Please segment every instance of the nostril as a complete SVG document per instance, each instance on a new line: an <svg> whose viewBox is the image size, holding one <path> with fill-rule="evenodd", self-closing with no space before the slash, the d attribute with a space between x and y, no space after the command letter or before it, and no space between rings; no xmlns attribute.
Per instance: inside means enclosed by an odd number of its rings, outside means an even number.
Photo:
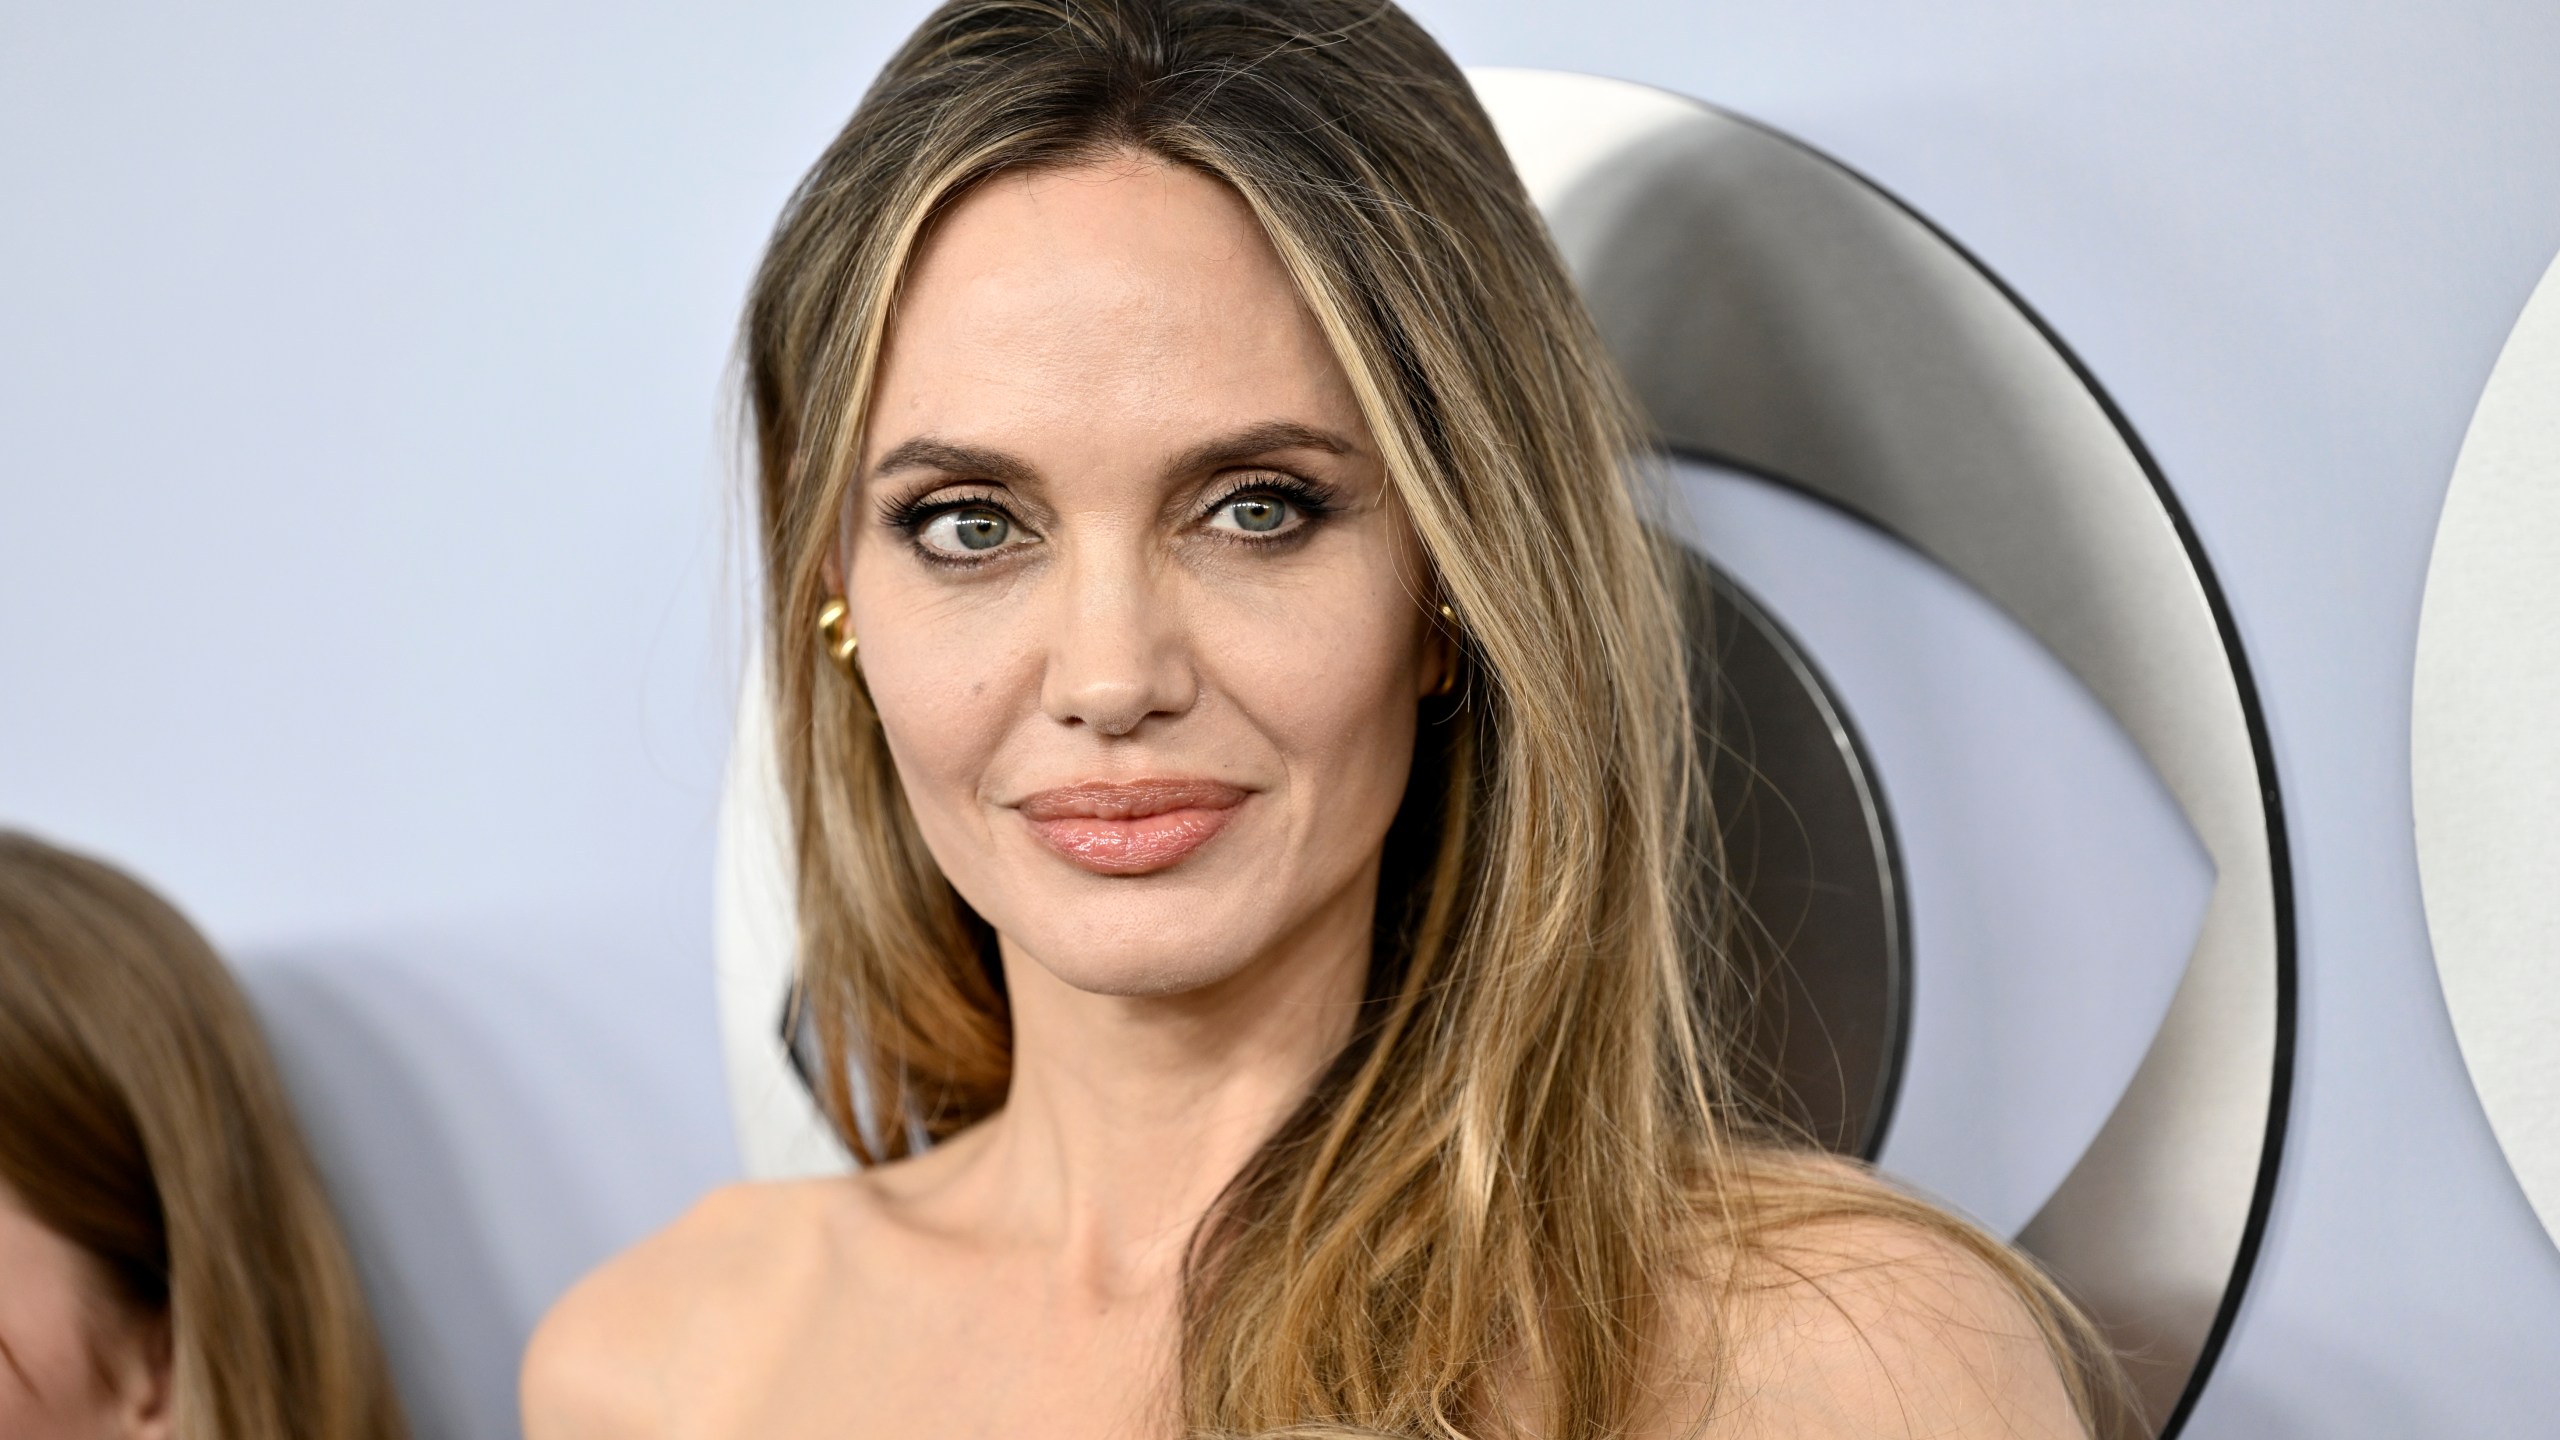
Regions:
<svg viewBox="0 0 2560 1440"><path fill-rule="evenodd" d="M1096 733L1111 738L1124 737L1138 728L1149 715L1161 709L1154 686L1117 679L1067 688L1052 713L1061 723L1086 726Z"/></svg>
<svg viewBox="0 0 2560 1440"><path fill-rule="evenodd" d="M1049 654L1042 684L1043 705L1051 719L1064 725L1089 727L1094 734L1115 740L1142 729L1151 715L1169 718L1185 714L1197 700L1198 682L1186 645L1179 637L1124 620L1111 626L1085 625L1061 640Z"/></svg>

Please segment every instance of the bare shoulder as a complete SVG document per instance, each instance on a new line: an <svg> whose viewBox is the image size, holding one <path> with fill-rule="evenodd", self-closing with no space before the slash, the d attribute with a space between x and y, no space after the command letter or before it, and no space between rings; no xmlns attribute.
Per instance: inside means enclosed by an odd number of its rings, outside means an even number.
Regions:
<svg viewBox="0 0 2560 1440"><path fill-rule="evenodd" d="M522 1367L521 1403L527 1440L643 1440L676 1430L673 1384L686 1373L719 1368L726 1355L793 1310L795 1291L825 1269L816 1263L853 1187L837 1180L734 1185L712 1193L671 1225L608 1261L573 1287L542 1320L529 1344Z"/></svg>
<svg viewBox="0 0 2560 1440"><path fill-rule="evenodd" d="M2086 1434L2039 1316L2026 1295L1963 1237L1916 1218L1854 1213L1804 1220L1769 1232L1733 1274L1719 1325L1727 1362L1710 1434L1746 1440L1811 1440L1837 1436L2019 1437L2023 1440L2085 1440Z"/></svg>

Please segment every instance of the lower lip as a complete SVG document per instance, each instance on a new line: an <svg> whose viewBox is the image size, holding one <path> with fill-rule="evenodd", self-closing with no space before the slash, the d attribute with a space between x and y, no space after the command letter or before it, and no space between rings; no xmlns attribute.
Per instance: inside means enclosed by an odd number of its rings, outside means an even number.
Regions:
<svg viewBox="0 0 2560 1440"><path fill-rule="evenodd" d="M1071 817L1029 822L1034 833L1063 858L1089 871L1109 875L1142 875L1166 869L1182 861L1217 834L1235 813L1233 808L1193 807L1130 819Z"/></svg>

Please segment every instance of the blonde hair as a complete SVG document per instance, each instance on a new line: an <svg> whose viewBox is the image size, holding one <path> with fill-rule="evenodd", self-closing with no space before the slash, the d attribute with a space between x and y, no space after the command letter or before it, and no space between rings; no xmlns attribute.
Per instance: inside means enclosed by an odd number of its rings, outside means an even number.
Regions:
<svg viewBox="0 0 2560 1440"><path fill-rule="evenodd" d="M20 834L0 831L0 1176L40 1221L99 1260L124 1305L169 1320L175 1432L189 1440L402 1440L405 1427L354 1269L247 1002L203 937L171 906L122 871Z"/></svg>
<svg viewBox="0 0 2560 1440"><path fill-rule="evenodd" d="M1980 1253L2044 1319L2085 1415L2113 1426L2103 1346L2031 1264L1933 1209L1779 1148L1737 1076L1748 987L1686 877L1713 863L1696 765L1678 584L1633 483L1647 441L1629 397L1465 78L1417 25L1380 0L955 0L924 20L790 201L756 280L745 323L781 753L799 860L803 998L825 1051L822 1102L863 1161L892 1159L986 1117L1005 1097L1010 1035L987 928L950 889L917 832L866 693L823 656L813 624L904 266L935 216L987 176L1137 150L1228 183L1256 214L1347 373L1440 589L1463 620L1465 681L1454 704L1426 717L1408 800L1390 835L1368 1002L1353 1041L1202 1222L1185 1276L1179 1405L1193 1434L1341 1427L1403 1435L1620 1433L1662 1362L1663 1293L1716 1273L1769 1229L1834 1216L1900 1217Z"/></svg>

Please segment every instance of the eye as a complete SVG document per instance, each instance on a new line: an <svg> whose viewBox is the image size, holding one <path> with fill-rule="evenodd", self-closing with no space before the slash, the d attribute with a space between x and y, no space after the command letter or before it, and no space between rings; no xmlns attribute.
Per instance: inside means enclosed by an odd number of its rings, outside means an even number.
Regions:
<svg viewBox="0 0 2560 1440"><path fill-rule="evenodd" d="M1245 491L1222 501L1210 514L1210 527L1256 536L1266 536L1282 533L1301 517L1298 507L1285 497L1266 491Z"/></svg>
<svg viewBox="0 0 2560 1440"><path fill-rule="evenodd" d="M1015 537L1015 525L1011 518L1001 511L984 507L963 507L945 511L927 521L917 533L918 542L929 552L949 558L976 558L1006 546Z"/></svg>

